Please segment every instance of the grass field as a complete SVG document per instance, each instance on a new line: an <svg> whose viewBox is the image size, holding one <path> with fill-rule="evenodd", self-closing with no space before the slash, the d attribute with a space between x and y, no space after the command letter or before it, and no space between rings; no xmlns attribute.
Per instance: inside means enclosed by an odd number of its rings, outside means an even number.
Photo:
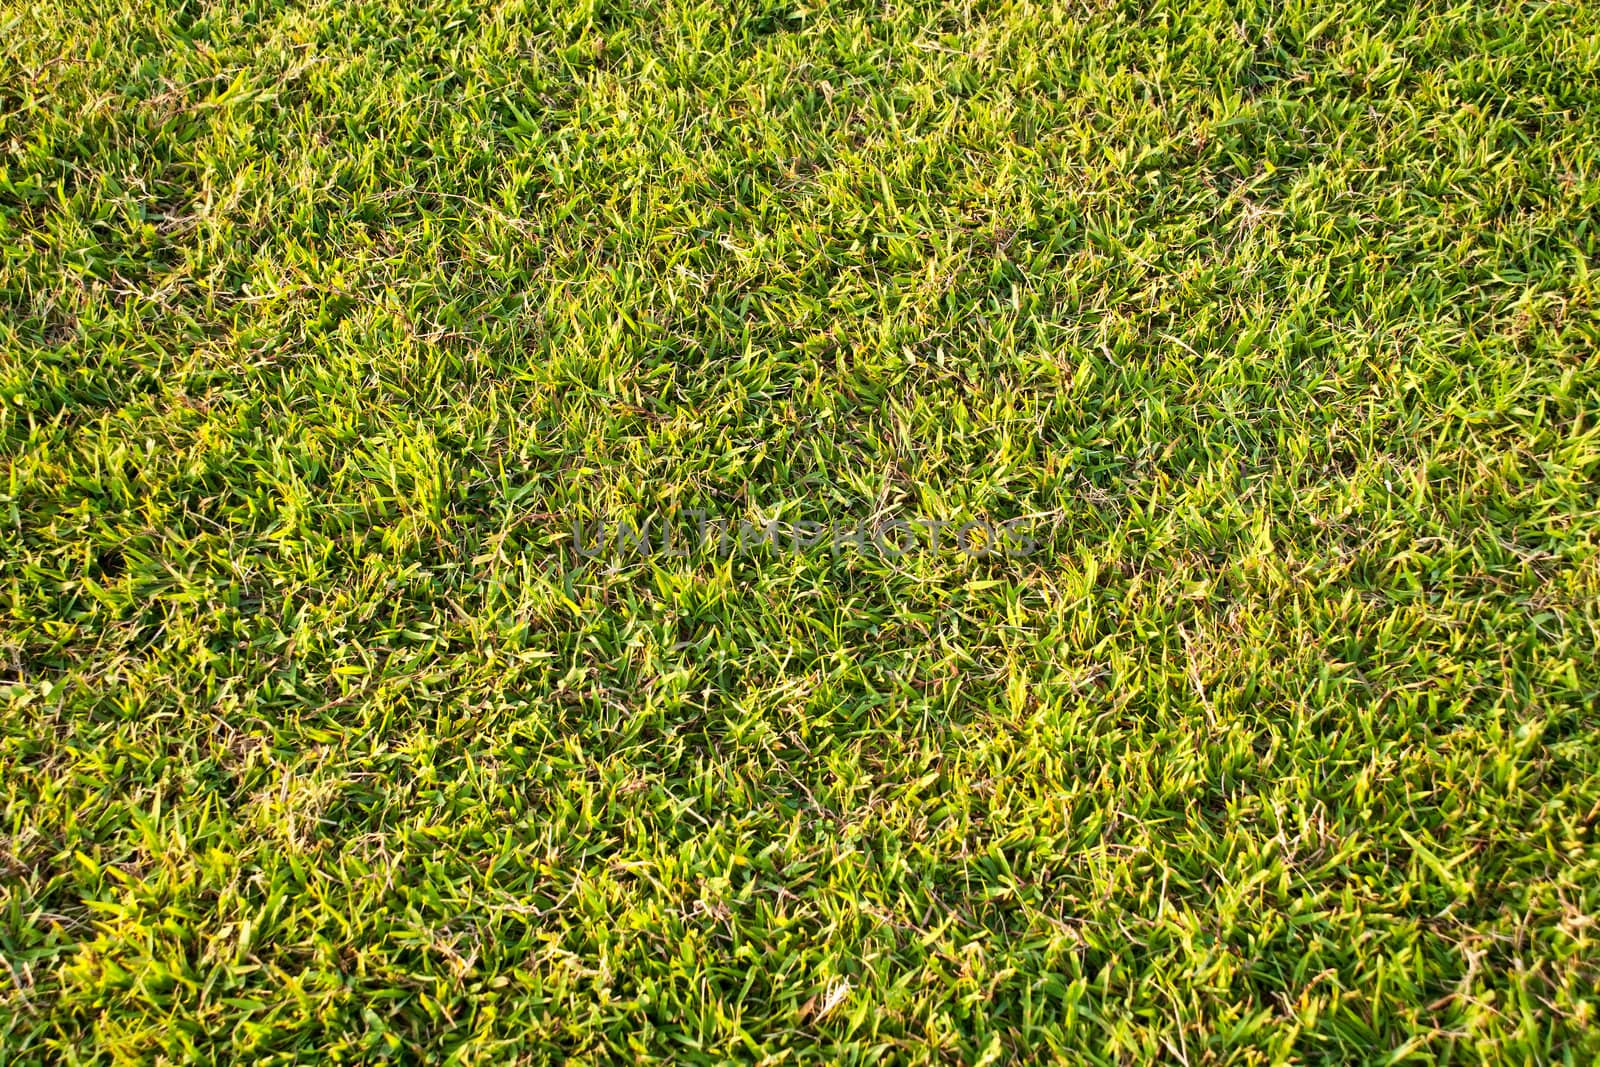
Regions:
<svg viewBox="0 0 1600 1067"><path fill-rule="evenodd" d="M738 0L319 0L295 4L0 0L0 1062L525 1062L1593 1063L1600 1047L1600 215L1600 5L1510 4ZM694 514L783 531L778 544L583 553L573 524L681 524ZM911 521L1025 523L1029 550L984 552L983 538L887 554L815 534Z"/></svg>

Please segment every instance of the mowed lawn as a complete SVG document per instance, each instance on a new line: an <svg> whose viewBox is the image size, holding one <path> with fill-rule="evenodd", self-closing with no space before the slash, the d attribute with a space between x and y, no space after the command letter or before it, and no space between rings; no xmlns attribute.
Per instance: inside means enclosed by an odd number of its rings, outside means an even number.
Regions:
<svg viewBox="0 0 1600 1067"><path fill-rule="evenodd" d="M10 1064L379 1062L1593 1063L1600 1049L1600 5L991 0L316 0L312 3L0 0L0 1061ZM776 543L580 551L573 526L690 522L783 530ZM875 552L870 532L907 522L1024 524L1027 551L986 551L982 539Z"/></svg>

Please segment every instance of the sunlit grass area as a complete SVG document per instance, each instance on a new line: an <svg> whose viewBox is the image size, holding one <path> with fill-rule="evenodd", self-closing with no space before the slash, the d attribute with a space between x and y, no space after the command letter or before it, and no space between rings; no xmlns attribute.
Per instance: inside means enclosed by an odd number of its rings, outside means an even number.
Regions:
<svg viewBox="0 0 1600 1067"><path fill-rule="evenodd" d="M1512 4L595 0L0 4L0 1062L552 1062L1591 1063L1600 1052L1600 316L1600 6L1571 2ZM704 524L772 537L587 552L574 531ZM908 525L1023 530L1024 547L949 537L882 552L875 533Z"/></svg>

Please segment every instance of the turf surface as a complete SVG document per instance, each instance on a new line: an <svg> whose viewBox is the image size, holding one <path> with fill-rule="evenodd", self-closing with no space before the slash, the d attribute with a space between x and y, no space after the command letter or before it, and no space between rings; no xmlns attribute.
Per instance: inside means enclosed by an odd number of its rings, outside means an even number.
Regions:
<svg viewBox="0 0 1600 1067"><path fill-rule="evenodd" d="M1600 6L1555 4L852 2L631 0L0 4L0 1062L593 1061L1593 1062L1600 991L1600 342L1593 276L1600 245ZM908 519L1034 522L1035 551L884 553L759 544L748 552L574 552L572 522L679 520L693 512L793 530Z"/></svg>

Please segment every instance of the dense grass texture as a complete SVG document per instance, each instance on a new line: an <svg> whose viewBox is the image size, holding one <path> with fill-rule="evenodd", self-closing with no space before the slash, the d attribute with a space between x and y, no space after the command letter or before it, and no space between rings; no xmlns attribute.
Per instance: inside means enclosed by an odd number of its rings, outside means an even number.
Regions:
<svg viewBox="0 0 1600 1067"><path fill-rule="evenodd" d="M878 0L0 1L0 1062L557 1062L1574 1063L1600 1057L1600 315L1600 6L1585 3L1085 2ZM571 523L698 511L731 521L871 525L889 517L1036 522L1034 553L795 551L576 554Z"/></svg>

